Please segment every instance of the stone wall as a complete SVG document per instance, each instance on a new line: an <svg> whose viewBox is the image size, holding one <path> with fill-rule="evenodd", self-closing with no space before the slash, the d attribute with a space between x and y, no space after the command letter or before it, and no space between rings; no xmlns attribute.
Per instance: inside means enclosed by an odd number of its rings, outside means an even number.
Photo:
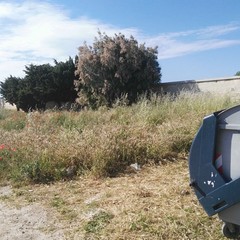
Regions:
<svg viewBox="0 0 240 240"><path fill-rule="evenodd" d="M162 83L160 87L160 91L164 93L176 94L182 91L201 92L221 93L224 94L231 93L236 94L240 94L240 76L236 76L238 77L221 78L213 79L208 79L195 81L195 80L184 81L174 82Z"/></svg>

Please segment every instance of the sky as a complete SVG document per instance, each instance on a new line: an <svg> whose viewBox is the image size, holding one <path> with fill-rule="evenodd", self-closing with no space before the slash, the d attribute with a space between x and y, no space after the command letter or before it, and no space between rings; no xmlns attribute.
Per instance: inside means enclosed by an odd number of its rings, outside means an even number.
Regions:
<svg viewBox="0 0 240 240"><path fill-rule="evenodd" d="M99 30L112 37L116 33L122 33L127 37L133 36L139 43L144 43L148 47L158 47L158 59L162 75L161 82L167 82L230 77L235 75L240 69L240 0L58 0L29 1L31 0L7 1L0 0L0 81L4 81L9 76L23 77L25 66L31 64L43 64L48 63L53 64L53 59L60 61L66 61L70 56L74 58L78 53L78 47L86 43L91 46Z"/></svg>

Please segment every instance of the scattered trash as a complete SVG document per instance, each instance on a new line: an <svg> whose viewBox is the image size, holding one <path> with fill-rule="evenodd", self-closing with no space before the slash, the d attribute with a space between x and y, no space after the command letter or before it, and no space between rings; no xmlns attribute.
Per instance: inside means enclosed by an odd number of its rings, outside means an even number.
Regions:
<svg viewBox="0 0 240 240"><path fill-rule="evenodd" d="M76 175L77 171L77 170L76 166L72 165L73 166L69 166L66 170L66 175L68 178L72 178Z"/></svg>
<svg viewBox="0 0 240 240"><path fill-rule="evenodd" d="M131 164L130 167L133 168L133 169L138 171L142 169L141 168L139 164L137 163L133 163L135 164Z"/></svg>

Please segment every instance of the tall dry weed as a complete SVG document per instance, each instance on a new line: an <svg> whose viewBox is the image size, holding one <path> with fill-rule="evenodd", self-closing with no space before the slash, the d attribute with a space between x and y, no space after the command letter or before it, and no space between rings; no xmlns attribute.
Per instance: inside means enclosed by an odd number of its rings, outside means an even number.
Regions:
<svg viewBox="0 0 240 240"><path fill-rule="evenodd" d="M141 97L137 103L129 107L119 103L112 109L101 108L97 111L87 110L79 112L56 111L43 113L37 112L26 114L14 112L4 117L0 117L0 143L16 148L16 154L8 159L0 160L0 169L4 166L5 172L2 178L14 179L18 181L46 182L71 178L81 174L92 174L96 176L116 176L119 172L123 172L129 164L136 163L142 165L149 163L161 163L169 159L174 160L178 154L187 154L195 134L201 123L203 117L214 112L237 104L237 100L233 100L227 96L217 96L210 94L192 94L184 92L177 96L163 96L152 95L150 99L145 96ZM17 129L7 129L3 127L7 122L15 121L17 114L20 114L24 127Z"/></svg>

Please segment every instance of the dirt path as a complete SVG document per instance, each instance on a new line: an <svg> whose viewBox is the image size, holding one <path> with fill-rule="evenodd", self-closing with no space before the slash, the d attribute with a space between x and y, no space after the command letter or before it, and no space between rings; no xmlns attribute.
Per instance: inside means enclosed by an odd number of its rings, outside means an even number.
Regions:
<svg viewBox="0 0 240 240"><path fill-rule="evenodd" d="M11 197L12 193L11 187L0 187L0 240L17 240L21 239L28 240L61 240L65 239L62 230L60 230L57 221L58 220L51 217L51 213L46 209L37 203L31 204L27 206L23 206L19 207L13 206L5 201L2 201L2 199Z"/></svg>

